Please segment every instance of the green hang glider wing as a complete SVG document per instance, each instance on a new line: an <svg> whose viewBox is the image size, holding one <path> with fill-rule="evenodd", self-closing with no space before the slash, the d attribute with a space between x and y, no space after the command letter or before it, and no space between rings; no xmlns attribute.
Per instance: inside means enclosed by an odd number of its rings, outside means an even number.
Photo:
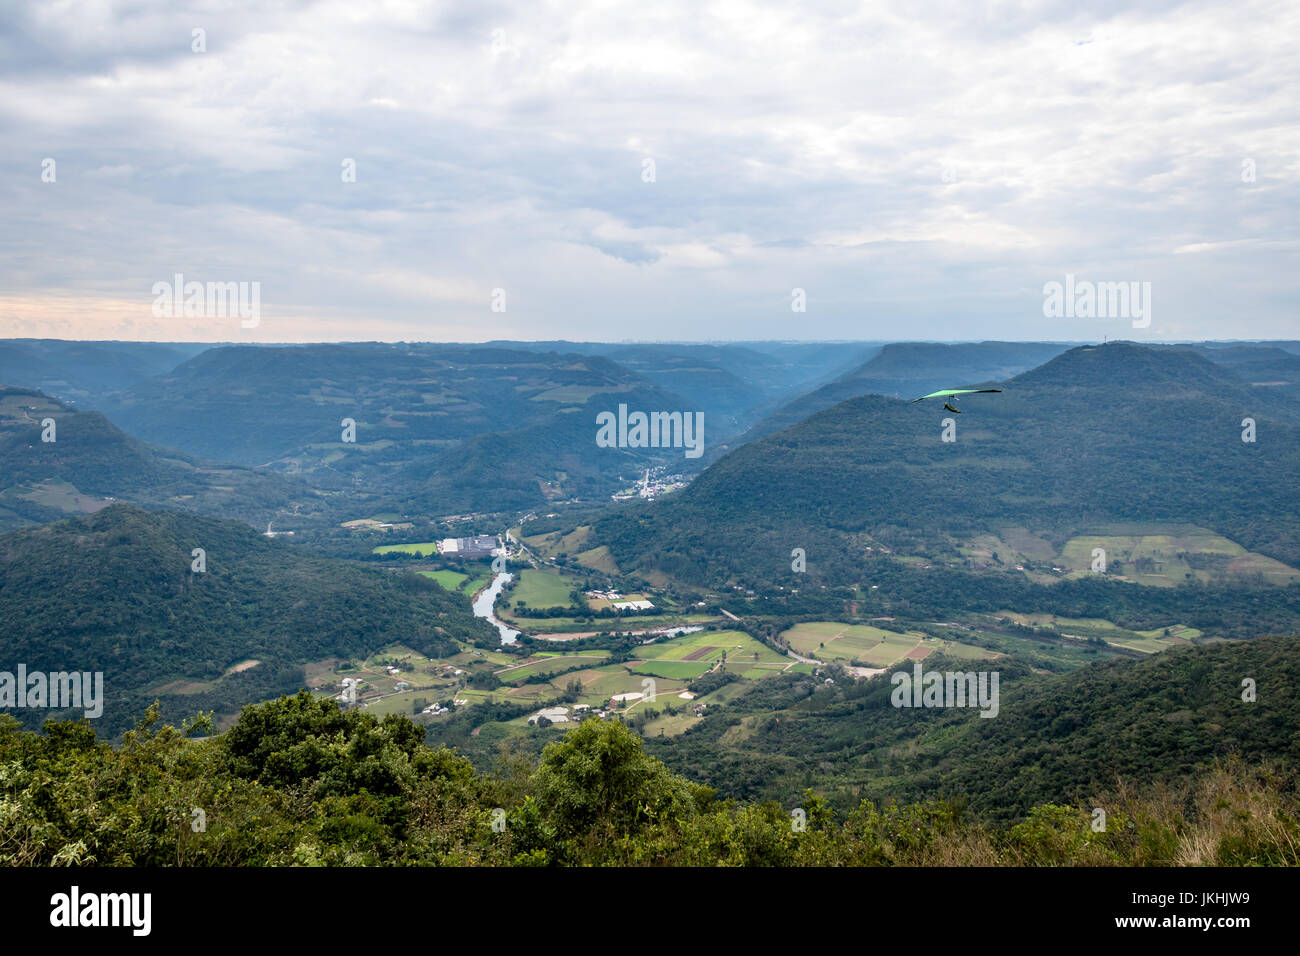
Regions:
<svg viewBox="0 0 1300 956"><path fill-rule="evenodd" d="M930 398L945 398L960 395L976 393L1000 393L1002 389L947 389L934 392L920 398L913 400L912 404Z"/></svg>

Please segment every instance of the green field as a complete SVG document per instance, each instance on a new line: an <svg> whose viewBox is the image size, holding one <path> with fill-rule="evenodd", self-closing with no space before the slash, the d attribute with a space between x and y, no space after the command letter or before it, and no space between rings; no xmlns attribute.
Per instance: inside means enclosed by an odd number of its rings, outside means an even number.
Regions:
<svg viewBox="0 0 1300 956"><path fill-rule="evenodd" d="M887 667L899 662L912 650L920 646L923 635L917 632L898 633L867 625L854 625L832 622L807 622L796 625L781 635L798 654L822 660L856 662L869 667Z"/></svg>
<svg viewBox="0 0 1300 956"><path fill-rule="evenodd" d="M379 554L400 553L418 556L430 556L438 554L436 543L432 542L413 543L379 546L372 549L372 554Z"/></svg>
<svg viewBox="0 0 1300 956"><path fill-rule="evenodd" d="M518 579L508 596L508 604L513 607L516 602L523 601L527 607L541 609L566 606L570 604L570 593L577 582L572 578L544 568L527 568L518 573Z"/></svg>
<svg viewBox="0 0 1300 956"><path fill-rule="evenodd" d="M790 659L759 642L743 631L735 630L706 631L683 635L640 648L635 652L644 659L712 662L721 659L724 653L729 664L733 662L774 662L789 663Z"/></svg>
<svg viewBox="0 0 1300 956"><path fill-rule="evenodd" d="M1054 629L1066 637L1080 640L1099 639L1112 646L1144 653L1153 653L1179 646L1187 646L1202 635L1200 630L1179 625L1175 625L1168 628L1143 631L1133 631L1122 628L1108 620L1095 618L1070 618L1044 614L1020 614L1013 612L1000 612L998 617L1007 617L1019 624Z"/></svg>
<svg viewBox="0 0 1300 956"><path fill-rule="evenodd" d="M473 578L468 582L462 585L461 589L465 594L473 596L483 588L491 584L495 574L489 571ZM500 602L498 602L498 611L500 611Z"/></svg>
<svg viewBox="0 0 1300 956"><path fill-rule="evenodd" d="M670 737L676 736L693 726L701 722L703 718L694 716L689 706L691 702L685 701L675 701L679 704L684 705L686 712L673 715L665 714L646 723L642 731L644 737L657 737L661 736Z"/></svg>
<svg viewBox="0 0 1300 956"><path fill-rule="evenodd" d="M540 660L532 661L524 664L506 668L496 672L497 676L504 682L513 683L528 677L541 674L555 674L580 665L594 666L609 655L607 650L602 654L598 652L587 655L557 655L544 657Z"/></svg>
<svg viewBox="0 0 1300 956"><path fill-rule="evenodd" d="M597 617L554 617L532 618L512 617L499 601L496 615L527 633L537 635L576 633L596 633L606 631L641 631L697 624L714 623L717 619L713 616L697 614L671 614L648 617L607 618Z"/></svg>
<svg viewBox="0 0 1300 956"><path fill-rule="evenodd" d="M633 669L635 673L671 679L693 680L711 669L712 664L700 661L691 662L663 660L651 660L637 663Z"/></svg>
<svg viewBox="0 0 1300 956"><path fill-rule="evenodd" d="M451 570L444 569L435 571L419 571L418 574L433 579L446 590L455 590L470 577L466 574Z"/></svg>
<svg viewBox="0 0 1300 956"><path fill-rule="evenodd" d="M1189 580L1206 582L1222 578L1260 575L1267 582L1283 585L1300 580L1300 571L1266 556L1250 552L1238 544L1207 529L1188 526L1165 527L1153 525L1112 529L1115 533L1077 536L1066 543L1062 550L1061 561L1072 573L1091 573L1094 549L1104 549L1109 566L1119 564L1122 575L1145 586L1175 586Z"/></svg>

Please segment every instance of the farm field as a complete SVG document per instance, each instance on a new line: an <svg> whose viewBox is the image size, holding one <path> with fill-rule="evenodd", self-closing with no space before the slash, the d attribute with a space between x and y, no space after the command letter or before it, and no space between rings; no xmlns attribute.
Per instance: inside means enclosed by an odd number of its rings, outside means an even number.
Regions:
<svg viewBox="0 0 1300 956"><path fill-rule="evenodd" d="M438 554L436 542L424 542L422 543L412 543L378 546L371 550L373 554L379 554L400 553L418 556L432 556Z"/></svg>
<svg viewBox="0 0 1300 956"><path fill-rule="evenodd" d="M510 591L507 600L502 602L503 606L508 602L512 606L521 600L528 607L541 609L566 606L570 604L570 593L577 584L573 578L545 568L527 568L518 572L518 581Z"/></svg>
<svg viewBox="0 0 1300 956"><path fill-rule="evenodd" d="M701 661L687 662L689 661L650 660L636 663L632 669L634 673L664 678L691 680L701 676L712 668L712 664Z"/></svg>
<svg viewBox="0 0 1300 956"><path fill-rule="evenodd" d="M1271 583L1283 585L1300 580L1300 571L1266 556L1250 552L1237 543L1203 528L1185 527L1162 529L1157 525L1150 528L1151 533L1142 533L1143 528L1135 529L1133 533L1084 535L1073 538L1064 545L1060 561L1073 573L1091 573L1094 549L1104 549L1108 564L1121 564L1121 572L1125 577L1144 585L1172 587L1190 580L1205 582L1226 577L1258 574Z"/></svg>
<svg viewBox="0 0 1300 956"><path fill-rule="evenodd" d="M840 661L873 668L890 667L904 660L922 659L938 651L957 657L976 659L998 656L996 652L957 641L929 637L919 632L911 631L901 634L868 625L855 625L833 622L807 622L796 625L781 635L799 655L826 661Z"/></svg>
<svg viewBox="0 0 1300 956"><path fill-rule="evenodd" d="M547 655L541 659L507 667L495 672L500 680L512 682L539 675L560 673L580 665L589 667L598 666L600 661L608 657L608 650L602 654L598 652L587 654L563 655Z"/></svg>
<svg viewBox="0 0 1300 956"><path fill-rule="evenodd" d="M498 602L497 617L529 634L540 635L590 634L609 631L626 632L640 632L716 622L717 618L711 615L690 614L630 615L619 618L585 617L557 617L527 618L512 616L504 606L504 602Z"/></svg>
<svg viewBox="0 0 1300 956"><path fill-rule="evenodd" d="M390 645L362 660L327 659L305 666L306 687L315 693L335 697L342 691L341 681L346 677L359 680L357 701L360 706L379 715L394 713L413 715L412 707L416 699L424 698L427 704L445 701L457 697L468 699L465 683L473 673L489 671L517 660L511 656L487 650L467 649L447 658L428 658L399 643ZM387 668L394 665L400 673L389 674ZM399 691L398 684L408 685Z"/></svg>
<svg viewBox="0 0 1300 956"><path fill-rule="evenodd" d="M711 662L721 660L725 652L727 663L756 662L777 662L783 665L790 663L790 659L763 644L741 630L710 631L706 630L645 646L638 652L646 655L644 659Z"/></svg>
<svg viewBox="0 0 1300 956"><path fill-rule="evenodd" d="M101 497L82 494L75 486L65 481L51 479L31 486L29 490L17 496L37 504L71 513L91 513L101 510L111 504L111 501Z"/></svg>
<svg viewBox="0 0 1300 956"><path fill-rule="evenodd" d="M552 557L559 552L576 553L582 550L591 537L592 530L590 526L579 526L567 535L557 532L528 536L522 535L522 528L512 529L512 533L529 548L540 553L545 557Z"/></svg>
<svg viewBox="0 0 1300 956"><path fill-rule="evenodd" d="M434 580L445 589L454 591L463 583L469 579L469 575L449 569L444 569L433 571L420 571L416 573Z"/></svg>
<svg viewBox="0 0 1300 956"><path fill-rule="evenodd" d="M1108 620L1093 618L1072 618L1043 614L1027 614L1005 611L998 614L998 618L1008 618L1017 624L1047 628L1058 631L1063 635L1083 641L1096 638L1112 646L1142 653L1153 653L1179 646L1188 646L1201 636L1200 630L1177 624L1167 628L1139 632L1125 629Z"/></svg>
<svg viewBox="0 0 1300 956"><path fill-rule="evenodd" d="M652 685L660 701L683 692L687 684L721 664L725 652L727 669L745 680L720 687L715 700L727 699L741 691L750 681L766 678L790 668L794 662L738 629L704 631L662 640L633 649L633 659L618 663L603 663L610 656L608 651L573 653L543 652L494 673L504 685L495 692L507 699L522 701L544 701L562 695L573 682L582 685L576 702L597 706L620 694L643 694ZM625 704L628 713L653 703L634 697ZM522 683L526 678L554 674L554 678L545 682Z"/></svg>
<svg viewBox="0 0 1300 956"><path fill-rule="evenodd" d="M664 714L646 723L642 729L643 737L657 737L661 736L670 737L676 736L701 722L704 718L696 716L691 712L688 701L679 701L675 703L683 704L686 712L673 715Z"/></svg>

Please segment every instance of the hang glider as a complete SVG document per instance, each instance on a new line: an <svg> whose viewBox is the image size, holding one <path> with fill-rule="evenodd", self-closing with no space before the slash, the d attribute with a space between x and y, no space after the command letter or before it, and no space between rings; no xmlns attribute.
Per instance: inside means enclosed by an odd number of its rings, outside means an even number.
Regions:
<svg viewBox="0 0 1300 956"><path fill-rule="evenodd" d="M947 389L934 392L916 399L912 403L923 401L930 398L945 398L944 408L955 413L960 413L960 410L950 403L957 401L957 396L980 393L1000 393L1002 389Z"/></svg>

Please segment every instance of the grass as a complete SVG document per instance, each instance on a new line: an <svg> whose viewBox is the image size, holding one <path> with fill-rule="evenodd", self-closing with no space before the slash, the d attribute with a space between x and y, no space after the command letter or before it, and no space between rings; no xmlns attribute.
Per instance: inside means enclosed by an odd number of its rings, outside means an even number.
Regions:
<svg viewBox="0 0 1300 956"><path fill-rule="evenodd" d="M701 722L703 718L694 716L688 707L694 702L682 701L677 702L687 707L687 714L679 713L675 715L664 715L647 722L642 729L642 736L647 737L674 737Z"/></svg>
<svg viewBox="0 0 1300 956"><path fill-rule="evenodd" d="M444 569L435 571L419 571L418 574L432 579L445 589L451 591L457 590L460 584L469 579L469 575L453 570Z"/></svg>
<svg viewBox="0 0 1300 956"><path fill-rule="evenodd" d="M1074 573L1091 573L1094 549L1104 550L1108 564L1121 563L1123 575L1141 584L1152 586L1175 586L1189 579L1205 582L1230 577L1261 575L1267 582L1283 585L1300 579L1300 571L1268 557L1249 552L1239 544L1206 529L1189 526L1170 526L1152 525L1110 529L1115 533L1075 536L1062 548L1061 563ZM1138 561L1143 561L1142 569L1138 570Z"/></svg>
<svg viewBox="0 0 1300 956"><path fill-rule="evenodd" d="M576 584L574 579L548 569L529 568L520 571L517 582L508 595L508 601L512 605L521 600L527 607L541 609L568 606L570 602L570 593Z"/></svg>
<svg viewBox="0 0 1300 956"><path fill-rule="evenodd" d="M799 655L827 661L859 661L870 667L888 667L904 659L907 653L918 646L923 635L917 632L897 633L868 625L854 625L832 622L808 622L795 625L781 635Z"/></svg>
<svg viewBox="0 0 1300 956"><path fill-rule="evenodd" d="M507 609L498 605L497 616L530 634L598 633L608 631L642 631L694 624L710 623L716 620L714 616L695 614L690 615L672 614L648 616L627 616L622 619L597 617L581 618L570 617L512 618Z"/></svg>
<svg viewBox="0 0 1300 956"><path fill-rule="evenodd" d="M639 648L635 653L645 659L666 660L686 660L710 662L720 660L725 652L728 663L755 662L755 654L758 662L789 662L789 658L759 642L743 631L734 630L704 631L678 637Z"/></svg>
<svg viewBox="0 0 1300 956"><path fill-rule="evenodd" d="M59 479L51 479L40 483L32 485L30 489L18 496L41 505L70 513L92 513L108 506L109 502L100 497L83 494L73 485Z"/></svg>
<svg viewBox="0 0 1300 956"><path fill-rule="evenodd" d="M545 658L502 670L496 673L503 682L515 682L538 674L555 674L580 665L590 665L603 659L609 653L605 651L605 655L571 655L549 656Z"/></svg>
<svg viewBox="0 0 1300 956"><path fill-rule="evenodd" d="M375 547L372 551L373 554L401 553L418 556L430 556L438 554L436 543L432 542L412 543L389 545Z"/></svg>
<svg viewBox="0 0 1300 956"><path fill-rule="evenodd" d="M1154 653L1177 646L1185 646L1202 634L1199 630L1178 625L1169 628L1169 636L1164 635L1164 629L1139 632L1125 629L1108 620L1093 618L1070 618L1044 614L1020 614L1013 612L1000 612L998 617L1007 617L1021 624L1054 629L1067 637L1082 640L1099 639L1112 646L1142 653Z"/></svg>
<svg viewBox="0 0 1300 956"><path fill-rule="evenodd" d="M612 575L618 575L620 571L608 546L603 545L593 549L582 552L576 556L577 562L584 567Z"/></svg>
<svg viewBox="0 0 1300 956"><path fill-rule="evenodd" d="M658 660L638 662L633 669L634 673L666 678L691 680L702 675L710 669L712 665L704 662L668 661Z"/></svg>

